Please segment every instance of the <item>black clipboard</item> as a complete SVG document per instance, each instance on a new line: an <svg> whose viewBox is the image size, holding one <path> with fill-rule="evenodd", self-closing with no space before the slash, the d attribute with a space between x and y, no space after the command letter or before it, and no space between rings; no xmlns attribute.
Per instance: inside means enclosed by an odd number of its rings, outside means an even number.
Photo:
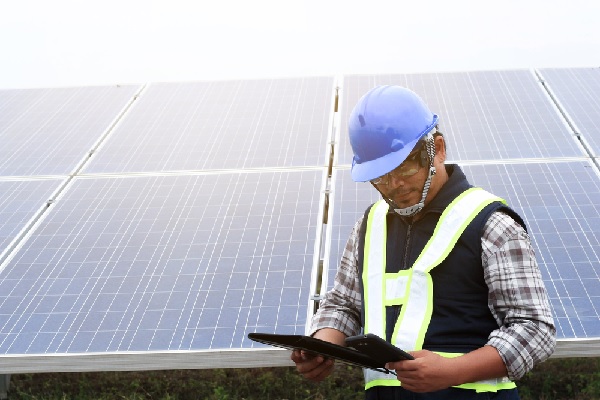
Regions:
<svg viewBox="0 0 600 400"><path fill-rule="evenodd" d="M337 345L332 343L308 336L302 335L292 335L265 333L249 333L248 338L254 341L291 350L299 349L314 353L360 367L367 368L389 373L385 367L385 363L377 360L369 356L354 349Z"/></svg>

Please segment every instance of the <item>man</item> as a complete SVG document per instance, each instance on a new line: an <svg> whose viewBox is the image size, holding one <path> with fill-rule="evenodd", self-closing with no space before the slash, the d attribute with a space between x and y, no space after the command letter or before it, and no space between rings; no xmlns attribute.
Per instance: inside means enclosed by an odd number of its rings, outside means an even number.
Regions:
<svg viewBox="0 0 600 400"><path fill-rule="evenodd" d="M387 367L397 376L365 369L366 399L519 399L515 381L552 354L555 344L555 330L546 293L523 220L499 198L483 190L471 186L458 165L445 165L446 153L445 139L437 129L438 118L414 92L398 86L380 86L369 91L360 99L350 115L349 134L354 155L351 173L354 181L370 182L383 199L371 206L356 224L347 243L333 287L324 297L312 321L311 333L314 337L342 345L346 337L363 333L374 333L412 354L416 359L389 363ZM333 371L333 360L295 350L291 357L300 373L310 380L321 381Z"/></svg>

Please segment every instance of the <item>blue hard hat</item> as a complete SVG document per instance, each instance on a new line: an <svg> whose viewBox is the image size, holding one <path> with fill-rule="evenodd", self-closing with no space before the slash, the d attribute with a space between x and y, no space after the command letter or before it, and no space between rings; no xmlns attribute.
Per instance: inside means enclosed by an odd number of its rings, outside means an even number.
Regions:
<svg viewBox="0 0 600 400"><path fill-rule="evenodd" d="M350 114L349 123L349 136L354 155L351 174L354 181L363 182L377 178L391 171L403 162L420 140L437 125L438 116L432 113L421 98L411 90L398 86L388 86L375 87L365 94L358 102Z"/></svg>

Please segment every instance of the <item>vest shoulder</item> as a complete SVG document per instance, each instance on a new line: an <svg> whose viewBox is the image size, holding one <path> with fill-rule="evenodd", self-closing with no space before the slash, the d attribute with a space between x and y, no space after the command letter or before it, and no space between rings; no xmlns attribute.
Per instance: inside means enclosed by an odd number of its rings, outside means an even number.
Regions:
<svg viewBox="0 0 600 400"><path fill-rule="evenodd" d="M482 211L481 215L483 214L484 218L483 219L485 223L489 220L494 213L498 212L506 215L513 220L518 224L527 232L527 226L523 219L518 213L508 206L500 202L496 202L491 204Z"/></svg>

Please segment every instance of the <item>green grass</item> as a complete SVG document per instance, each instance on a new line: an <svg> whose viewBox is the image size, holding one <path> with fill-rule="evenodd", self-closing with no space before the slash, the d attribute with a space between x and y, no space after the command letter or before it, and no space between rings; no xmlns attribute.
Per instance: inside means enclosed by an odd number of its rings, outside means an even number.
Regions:
<svg viewBox="0 0 600 400"><path fill-rule="evenodd" d="M282 400L363 399L362 370L338 363L334 374L324 382L317 384L306 381L291 368L186 370L131 372L20 374L11 376L9 400L92 400L122 399L127 400L190 400L194 399L225 400L241 399ZM600 399L600 358L551 359L538 367L517 383L523 400L543 400L560 399L583 400Z"/></svg>

